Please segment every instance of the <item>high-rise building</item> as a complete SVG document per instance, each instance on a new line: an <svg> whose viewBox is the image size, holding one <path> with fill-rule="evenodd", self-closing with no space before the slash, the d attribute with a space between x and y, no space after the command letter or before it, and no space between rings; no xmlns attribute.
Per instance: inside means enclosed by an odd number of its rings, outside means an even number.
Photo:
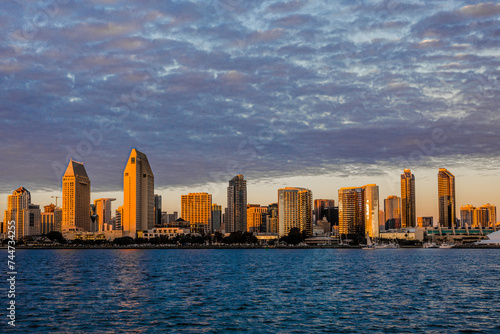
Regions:
<svg viewBox="0 0 500 334"><path fill-rule="evenodd" d="M114 223L113 230L123 230L122 220L123 212L123 206L120 206L115 212L115 219Z"/></svg>
<svg viewBox="0 0 500 334"><path fill-rule="evenodd" d="M476 208L472 205L462 205L460 209L461 221L461 227L465 229L466 225L470 228L474 225L473 216L474 218L474 211Z"/></svg>
<svg viewBox="0 0 500 334"><path fill-rule="evenodd" d="M247 204L247 231L255 233L265 232L266 228L266 220L265 220L268 209L268 206L262 206L258 204L257 205L253 204ZM264 217L264 222L263 220Z"/></svg>
<svg viewBox="0 0 500 334"><path fill-rule="evenodd" d="M62 209L63 213L62 229L64 230L77 228L84 231L91 231L91 219L89 210L90 206L91 183L83 164L72 160L69 163L63 178L63 182L62 197L63 205Z"/></svg>
<svg viewBox="0 0 500 334"><path fill-rule="evenodd" d="M162 196L156 195L154 195L154 210L155 220L154 225L161 225L162 223L162 200Z"/></svg>
<svg viewBox="0 0 500 334"><path fill-rule="evenodd" d="M222 206L215 203L213 203L212 206L212 230L215 231L219 231L221 230L222 220Z"/></svg>
<svg viewBox="0 0 500 334"><path fill-rule="evenodd" d="M266 215L266 233L278 233L279 229L279 225L278 218L279 217L278 210L278 203L273 203L268 206L268 209Z"/></svg>
<svg viewBox="0 0 500 334"><path fill-rule="evenodd" d="M124 233L134 238L138 231L144 231L152 229L155 223L154 200L154 176L146 154L132 148L124 173L124 202L122 216L122 224Z"/></svg>
<svg viewBox="0 0 500 334"><path fill-rule="evenodd" d="M50 232L55 231L61 232L62 214L62 209L57 207L53 204L49 204L51 205L44 206L44 212L41 213L41 234L46 234Z"/></svg>
<svg viewBox="0 0 500 334"><path fill-rule="evenodd" d="M212 195L207 193L190 193L187 195L181 195L181 218L191 223L190 226L191 232L200 233L209 233L212 229Z"/></svg>
<svg viewBox="0 0 500 334"><path fill-rule="evenodd" d="M229 181L229 185L227 189L227 211L225 225L226 232L232 232L239 231L243 232L247 231L247 188L246 184L247 182L242 174L239 174Z"/></svg>
<svg viewBox="0 0 500 334"><path fill-rule="evenodd" d="M335 205L335 201L331 199L315 199L314 202L314 217L313 221L314 223L318 220L322 220L324 216L324 210L327 208L336 206ZM331 220L330 223L332 223Z"/></svg>
<svg viewBox="0 0 500 334"><path fill-rule="evenodd" d="M481 209L487 211L488 213L488 217L487 224L484 226L489 227L496 229L497 217L496 210L496 206L488 203L482 206L481 205Z"/></svg>
<svg viewBox="0 0 500 334"><path fill-rule="evenodd" d="M9 231L8 227L9 221L15 221L15 225L16 239L18 239L28 235L28 226L29 219L28 214L29 206L31 203L31 194L25 187L20 187L14 191L13 194L8 196L8 207L5 212L4 219L4 231Z"/></svg>
<svg viewBox="0 0 500 334"><path fill-rule="evenodd" d="M471 205L465 205L461 206L460 210L461 218L461 226L465 227L466 224L469 228L487 228L491 227L494 228L494 224L496 221L496 206L489 204L487 204L477 208Z"/></svg>
<svg viewBox="0 0 500 334"><path fill-rule="evenodd" d="M401 228L401 199L396 196L390 196L384 200L385 224L385 230L393 229L397 229Z"/></svg>
<svg viewBox="0 0 500 334"><path fill-rule="evenodd" d="M280 236L288 235L292 227L299 228L300 232L305 231L307 235L312 235L312 191L304 188L287 187L278 190L278 232Z"/></svg>
<svg viewBox="0 0 500 334"><path fill-rule="evenodd" d="M455 190L455 178L453 174L446 169L440 168L438 175L438 187L439 209L439 222L440 226L447 228L452 228L452 226L455 226L456 220Z"/></svg>
<svg viewBox="0 0 500 334"><path fill-rule="evenodd" d="M345 235L369 236L376 239L379 235L379 188L375 183L361 187L340 188L339 193L339 230L340 234Z"/></svg>
<svg viewBox="0 0 500 334"><path fill-rule="evenodd" d="M431 216L427 217L418 217L417 219L417 223L418 227L424 228L427 227L433 227L433 217Z"/></svg>
<svg viewBox="0 0 500 334"><path fill-rule="evenodd" d="M401 176L401 227L406 228L413 227L417 227L416 211L415 182L415 178L409 169L405 169L403 174Z"/></svg>
<svg viewBox="0 0 500 334"><path fill-rule="evenodd" d="M96 231L108 231L113 229L112 221L112 217L111 202L117 200L114 198L102 198L94 200L94 204L95 208L95 212L97 216L97 222L96 220L97 226Z"/></svg>

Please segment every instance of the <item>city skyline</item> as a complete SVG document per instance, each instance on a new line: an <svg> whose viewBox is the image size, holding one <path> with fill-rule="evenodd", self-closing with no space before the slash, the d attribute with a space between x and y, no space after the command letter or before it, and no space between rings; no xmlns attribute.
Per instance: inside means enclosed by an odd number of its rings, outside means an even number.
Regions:
<svg viewBox="0 0 500 334"><path fill-rule="evenodd" d="M213 186L207 187L195 187L191 188L185 187L177 193L180 195L169 196L163 204L166 209L165 211L171 213L177 211L180 215L181 209L181 195L187 192L208 192L206 191L196 191L196 189L203 189L213 191L208 193L213 196L215 202L226 203L227 198L226 189L228 187L223 184L218 188ZM420 191L427 196L435 193L435 198L429 196L425 202L431 207L434 205L434 214L429 214L429 210L421 208L419 204L421 204L417 195L417 217L428 216L434 217L435 222L439 222L438 191L438 183L435 178L436 173L433 180L427 180L427 184L432 186L422 187L418 186ZM246 203L252 204L267 205L278 202L277 193L279 188L288 187L286 185L276 188L268 184L264 187L267 191L267 196L262 196L262 192L259 190L262 185L257 181L256 183L250 182L249 186L255 193L249 193L249 198ZM392 187L386 177L381 184L387 183L381 187L380 198L380 208L383 212L384 206L384 200L390 196L398 196L402 195L397 191L401 191L399 179L392 180ZM456 207L456 217L460 219L460 206L465 205L470 205L479 206L485 203L490 203L494 204L498 203L490 199L493 198L484 194L480 197L468 197L471 199L459 202L461 197L458 196ZM123 206L123 190L119 192L91 192L91 203L105 195L113 194L117 200L115 203L111 203L113 206L112 212L118 209L119 206ZM54 203L51 197L55 197L54 195L62 194L62 191L58 193L57 192L44 194L40 197L36 196L38 194L31 191L31 198L35 194L35 201L31 201L42 206ZM327 197L338 204L338 189L348 187L352 187L352 183L348 183L344 182L338 184L344 184L348 185L339 187L335 193L328 196L320 196L319 198L314 195L313 199L315 200ZM308 187L308 183L304 181L301 177L299 181L291 181L302 183L304 187ZM268 201L263 201L255 200L255 198L268 198ZM165 194L164 190L155 191L154 193ZM328 176L318 176L318 178L328 179ZM361 180L371 180L367 177L361 178ZM73 161L72 162L83 167L80 163ZM394 175L399 178L399 174L395 173ZM475 182L473 177L470 182ZM457 194L460 195L460 188ZM223 204L222 208L227 208ZM492 186L486 184L484 186ZM222 190L225 193L221 194ZM1 204L3 199L0 199ZM5 207L2 212L7 208ZM434 181L434 187L432 181ZM9 194L4 197L8 197ZM58 198L62 198L60 195Z"/></svg>

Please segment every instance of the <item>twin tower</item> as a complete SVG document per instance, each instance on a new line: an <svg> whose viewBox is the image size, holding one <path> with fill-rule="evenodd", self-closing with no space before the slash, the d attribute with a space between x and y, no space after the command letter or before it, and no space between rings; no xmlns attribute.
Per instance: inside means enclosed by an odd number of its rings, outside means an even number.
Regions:
<svg viewBox="0 0 500 334"><path fill-rule="evenodd" d="M121 209L121 222L123 229L123 235L128 236L135 237L137 232L141 230L148 230L153 228L155 223L154 210L154 175L146 155L136 149L132 149L123 174L124 203ZM67 231L76 230L90 231L91 222L90 213L90 180L82 163L71 160L63 177L63 215L62 228Z"/></svg>

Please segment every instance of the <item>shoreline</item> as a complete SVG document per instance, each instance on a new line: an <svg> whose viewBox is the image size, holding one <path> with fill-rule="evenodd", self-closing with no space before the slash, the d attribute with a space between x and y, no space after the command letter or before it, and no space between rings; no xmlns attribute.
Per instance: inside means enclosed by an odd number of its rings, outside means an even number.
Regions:
<svg viewBox="0 0 500 334"><path fill-rule="evenodd" d="M164 245L154 246L150 245L140 246L135 245L133 246L120 246L82 245L68 246L64 245L54 246L56 245L44 246L36 245L38 246L17 246L15 250L29 250L52 249L62 249L66 250L87 249L148 249L265 249L269 250L274 249L362 249L362 246L317 245L305 246L274 246L270 247L262 246L234 245L223 246L221 245L199 245L201 246L189 245L184 246L174 245L170 246ZM458 245L449 249L500 249L500 245L496 244L488 245ZM420 246L400 246L400 249L424 249ZM2 246L0 249L7 249L7 247Z"/></svg>

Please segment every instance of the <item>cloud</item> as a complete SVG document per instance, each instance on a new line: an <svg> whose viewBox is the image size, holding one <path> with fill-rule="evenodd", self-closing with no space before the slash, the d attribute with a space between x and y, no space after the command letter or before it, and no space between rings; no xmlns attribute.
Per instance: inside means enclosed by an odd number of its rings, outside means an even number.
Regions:
<svg viewBox="0 0 500 334"><path fill-rule="evenodd" d="M30 38L8 38L20 29L29 16L19 5L10 2L0 14L2 30L11 33L0 36L0 123L4 140L0 148L1 192L9 192L21 184L29 184L29 189L59 189L61 180L53 166L66 166L69 157L84 161L95 190L120 190L125 161L132 146L147 154L155 172L156 187L175 187L226 181L233 173L242 172L254 179L305 175L330 171L344 175L347 168L354 173L376 173L374 166L401 165L408 161L414 166L430 166L439 161L454 163L469 159L487 164L499 156L500 148L489 143L498 142L499 61L495 51L499 44L498 26L490 13L494 12L491 4L446 7L434 3L422 4L356 1L333 2L287 1L149 1L121 1L69 2ZM434 129L443 129L449 134L447 140L421 159L410 161L410 153L419 149L418 143L427 140Z"/></svg>
<svg viewBox="0 0 500 334"><path fill-rule="evenodd" d="M495 4L490 2L488 3L482 3L475 5L468 5L463 7L458 11L463 15L477 18L486 17L490 17L500 15L500 4Z"/></svg>

